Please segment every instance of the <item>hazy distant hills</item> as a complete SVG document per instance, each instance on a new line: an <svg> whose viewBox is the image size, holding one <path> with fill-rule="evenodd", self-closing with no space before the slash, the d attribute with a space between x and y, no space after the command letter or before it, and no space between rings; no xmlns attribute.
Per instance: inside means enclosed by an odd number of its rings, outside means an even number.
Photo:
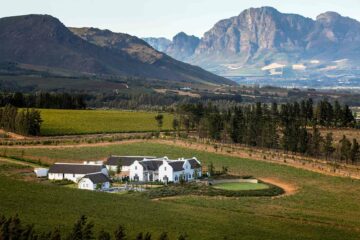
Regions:
<svg viewBox="0 0 360 240"><path fill-rule="evenodd" d="M116 33L106 30L102 30L91 28L67 28L57 19L48 15L27 15L23 16L9 17L0 19L0 62L15 62L25 64L32 66L45 66L51 68L81 73L98 75L131 76L177 82L183 82L207 84L233 84L233 82L224 78L217 76L202 69L173 59L165 54L157 51L144 41L140 39L126 34Z"/></svg>
<svg viewBox="0 0 360 240"><path fill-rule="evenodd" d="M333 12L322 13L315 20L295 14L284 14L271 7L263 7L261 8L251 8L243 11L240 15L219 21L208 31L204 35L201 39L181 33L173 38L170 44L163 40L157 42L153 39L148 43L170 55L177 59L201 66L218 74L230 76L245 75L269 75L284 74L284 67L290 75L306 72L324 72L345 69L356 69L360 61L360 22Z"/></svg>

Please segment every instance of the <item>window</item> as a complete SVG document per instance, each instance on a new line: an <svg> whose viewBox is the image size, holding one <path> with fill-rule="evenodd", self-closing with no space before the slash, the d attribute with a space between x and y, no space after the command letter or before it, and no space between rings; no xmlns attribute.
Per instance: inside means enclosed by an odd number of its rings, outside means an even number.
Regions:
<svg viewBox="0 0 360 240"><path fill-rule="evenodd" d="M178 181L178 176L176 174L175 178L175 181Z"/></svg>
<svg viewBox="0 0 360 240"><path fill-rule="evenodd" d="M135 170L137 170L137 166L135 166Z"/></svg>
<svg viewBox="0 0 360 240"><path fill-rule="evenodd" d="M167 171L167 169L168 168L164 167L164 170Z"/></svg>

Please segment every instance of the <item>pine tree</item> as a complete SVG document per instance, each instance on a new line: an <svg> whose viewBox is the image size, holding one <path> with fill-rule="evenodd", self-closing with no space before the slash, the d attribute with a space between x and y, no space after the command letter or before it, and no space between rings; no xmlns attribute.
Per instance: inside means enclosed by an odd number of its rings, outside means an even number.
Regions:
<svg viewBox="0 0 360 240"><path fill-rule="evenodd" d="M138 240L143 240L143 234L141 231L136 237L135 239Z"/></svg>
<svg viewBox="0 0 360 240"><path fill-rule="evenodd" d="M351 153L351 142L347 139L345 135L344 135L342 139L340 141L340 160L344 160L347 164L349 159L350 161Z"/></svg>
<svg viewBox="0 0 360 240"><path fill-rule="evenodd" d="M144 240L151 240L151 238L152 238L150 233L148 232L147 232L144 237Z"/></svg>
<svg viewBox="0 0 360 240"><path fill-rule="evenodd" d="M115 232L115 240L126 240L126 236L125 229L122 225L119 225Z"/></svg>
<svg viewBox="0 0 360 240"><path fill-rule="evenodd" d="M333 146L333 134L331 133L327 133L327 134L323 143L323 151L325 155L326 160L328 160L332 155L335 150L335 148Z"/></svg>
<svg viewBox="0 0 360 240"><path fill-rule="evenodd" d="M178 238L178 240L184 240L188 239L188 236L185 234L186 235L180 234Z"/></svg>
<svg viewBox="0 0 360 240"><path fill-rule="evenodd" d="M53 240L61 240L61 234L59 229L57 228L51 233L51 237L48 239Z"/></svg>
<svg viewBox="0 0 360 240"><path fill-rule="evenodd" d="M337 100L334 103L334 126L337 127L341 126L342 122L343 114L341 107L341 106Z"/></svg>
<svg viewBox="0 0 360 240"><path fill-rule="evenodd" d="M321 143L323 142L323 138L320 133L319 129L318 129L315 124L313 127L311 142L311 154L316 157L320 155L320 151Z"/></svg>
<svg viewBox="0 0 360 240"><path fill-rule="evenodd" d="M75 223L71 232L67 239L70 240L89 240L94 239L93 234L93 229L94 225L91 223L87 223L87 219L85 215L81 216L79 220Z"/></svg>
<svg viewBox="0 0 360 240"><path fill-rule="evenodd" d="M165 232L161 233L161 234L159 238L159 240L169 240L168 234Z"/></svg>

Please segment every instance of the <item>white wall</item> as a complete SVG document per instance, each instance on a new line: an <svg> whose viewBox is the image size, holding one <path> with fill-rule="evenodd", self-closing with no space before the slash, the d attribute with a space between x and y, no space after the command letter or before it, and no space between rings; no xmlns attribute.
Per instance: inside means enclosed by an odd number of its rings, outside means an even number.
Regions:
<svg viewBox="0 0 360 240"><path fill-rule="evenodd" d="M173 168L165 161L163 161L163 163L159 168L159 181L163 182L165 180L163 180L166 175L168 178L169 183L170 182L174 181Z"/></svg>
<svg viewBox="0 0 360 240"><path fill-rule="evenodd" d="M144 181L144 170L142 165L137 161L136 161L131 165L130 166L130 176L129 176L131 180L134 180L134 178L137 174L139 181Z"/></svg>
<svg viewBox="0 0 360 240"><path fill-rule="evenodd" d="M81 178L85 176L85 174L70 174L64 173L66 174L58 173L49 173L48 177L50 181L51 180L61 180L66 179L71 181L76 182L81 179Z"/></svg>
<svg viewBox="0 0 360 240"><path fill-rule="evenodd" d="M93 190L97 187L92 183L93 182L89 180L91 179L85 178L83 179L81 179L78 184L78 188L80 189Z"/></svg>
<svg viewBox="0 0 360 240"><path fill-rule="evenodd" d="M93 184L91 180L87 178L84 178L80 180L78 184L78 188L81 189L92 190L96 190L97 184ZM110 183L108 182L104 182L106 183L102 183L101 189L106 189L110 188Z"/></svg>

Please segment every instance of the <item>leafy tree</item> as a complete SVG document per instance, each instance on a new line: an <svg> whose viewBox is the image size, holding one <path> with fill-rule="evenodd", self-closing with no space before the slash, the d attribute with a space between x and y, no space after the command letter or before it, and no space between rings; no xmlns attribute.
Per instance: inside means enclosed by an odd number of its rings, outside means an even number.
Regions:
<svg viewBox="0 0 360 240"><path fill-rule="evenodd" d="M213 176L215 173L215 168L212 162L210 162L208 166L208 172L210 176Z"/></svg>
<svg viewBox="0 0 360 240"><path fill-rule="evenodd" d="M163 120L164 116L163 115L159 113L159 114L156 115L155 118L156 121L159 129L160 132L163 125Z"/></svg>

